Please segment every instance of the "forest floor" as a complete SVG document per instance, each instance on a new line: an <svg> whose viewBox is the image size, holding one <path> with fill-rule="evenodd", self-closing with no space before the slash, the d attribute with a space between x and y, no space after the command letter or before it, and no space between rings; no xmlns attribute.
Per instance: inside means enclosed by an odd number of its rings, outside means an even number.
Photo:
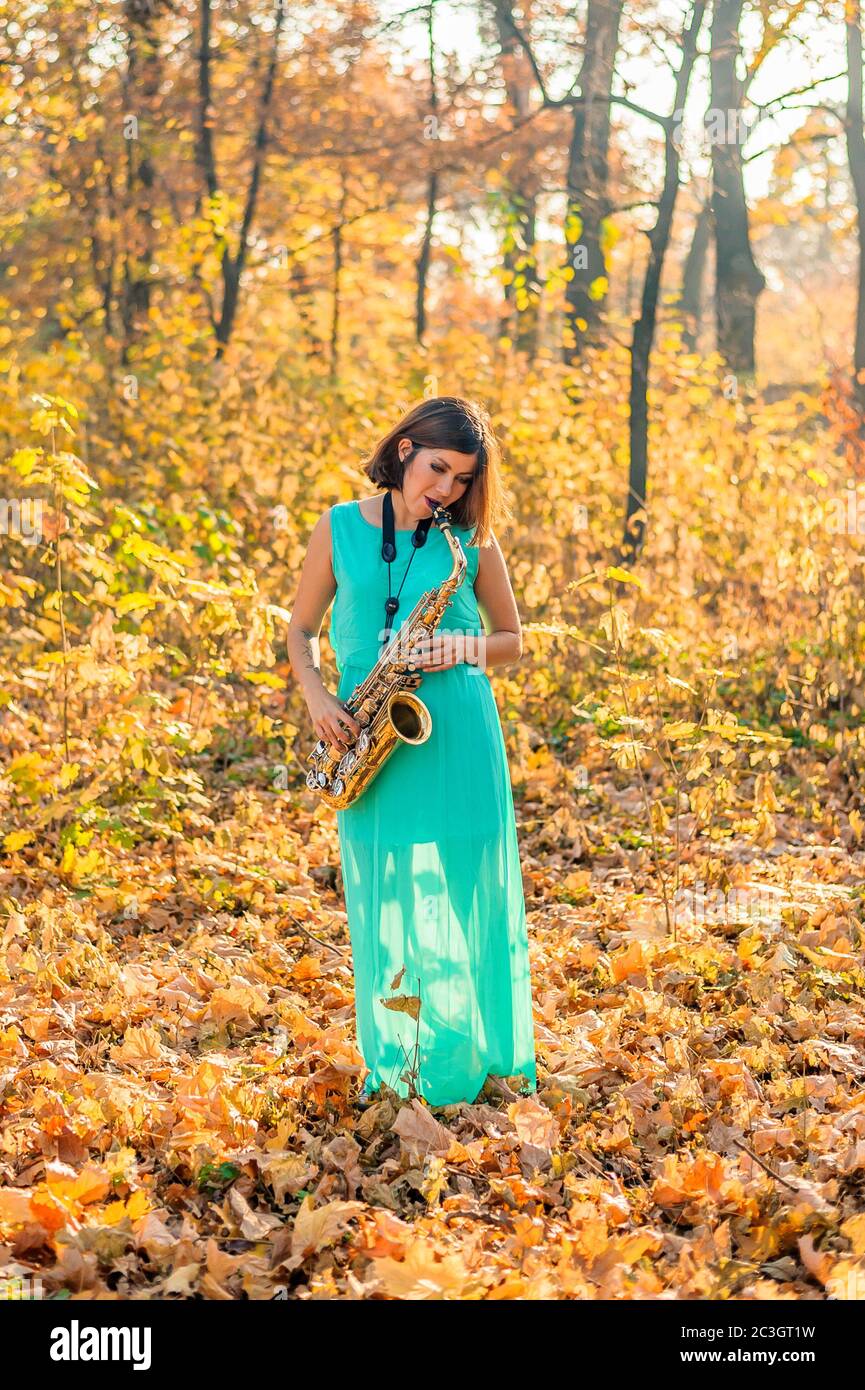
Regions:
<svg viewBox="0 0 865 1390"><path fill-rule="evenodd" d="M688 840L688 817L679 824L681 882L714 886L677 894L675 931L669 928L638 792L603 778L580 798L562 798L553 767L526 787L516 802L529 926L539 1090L526 1096L491 1080L479 1102L436 1108L391 1094L363 1110L356 1100L366 1070L355 1043L351 962L333 813L300 795L268 796L227 781L191 838L122 852L93 880L67 857L62 873L33 845L0 874L0 1101L0 1257L5 1277L39 1275L45 1297L521 1299L862 1298L865 1294L865 1022L862 984L865 853L822 840L811 822L778 814L764 845L742 835Z"/></svg>

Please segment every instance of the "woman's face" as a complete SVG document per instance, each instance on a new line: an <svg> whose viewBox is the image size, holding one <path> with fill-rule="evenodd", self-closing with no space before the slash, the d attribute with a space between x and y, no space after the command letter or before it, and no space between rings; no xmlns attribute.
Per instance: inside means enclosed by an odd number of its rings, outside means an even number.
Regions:
<svg viewBox="0 0 865 1390"><path fill-rule="evenodd" d="M477 463L477 455L461 453L455 450L423 446L419 448L405 470L402 489L403 498L411 514L423 519L432 515L431 501L449 509L463 496L471 482ZM398 443L400 458L405 459L412 450L411 439L403 438Z"/></svg>

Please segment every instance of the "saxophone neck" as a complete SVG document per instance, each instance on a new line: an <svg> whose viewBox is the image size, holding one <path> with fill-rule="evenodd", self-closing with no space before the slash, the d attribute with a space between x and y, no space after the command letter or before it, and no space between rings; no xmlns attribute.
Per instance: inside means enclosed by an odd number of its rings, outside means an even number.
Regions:
<svg viewBox="0 0 865 1390"><path fill-rule="evenodd" d="M436 507L433 516L434 522L444 535L452 556L452 570L450 575L440 588L447 591L448 596L456 590L462 582L467 568L467 559L460 541L452 532L450 515L444 507Z"/></svg>

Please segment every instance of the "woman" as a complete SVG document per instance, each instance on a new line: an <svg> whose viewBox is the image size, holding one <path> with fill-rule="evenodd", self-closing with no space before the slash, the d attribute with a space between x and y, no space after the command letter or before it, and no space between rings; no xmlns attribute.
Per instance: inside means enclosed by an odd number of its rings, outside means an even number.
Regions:
<svg viewBox="0 0 865 1390"><path fill-rule="evenodd" d="M510 780L502 731L487 669L519 661L522 648L520 619L501 550L491 530L504 509L497 442L486 410L460 397L439 397L419 403L379 442L364 468L381 495L337 504L319 519L312 532L289 625L288 651L317 735L342 754L361 730L343 703L374 666L390 633L394 637L422 595L452 574L452 559L445 536L432 522L436 503L445 508L468 561L465 576L429 641L413 650L423 678L417 693L430 711L433 732L422 745L399 745L354 804L336 813L354 969L358 1043L368 1067L363 1100L385 1083L400 1095L419 1094L432 1106L475 1100L488 1075L515 1077L525 1091L537 1088L526 917ZM313 653L325 612L335 597L330 633L340 677L336 696L326 688ZM389 595L399 603L388 619L385 606ZM386 550L388 522L397 554Z"/></svg>

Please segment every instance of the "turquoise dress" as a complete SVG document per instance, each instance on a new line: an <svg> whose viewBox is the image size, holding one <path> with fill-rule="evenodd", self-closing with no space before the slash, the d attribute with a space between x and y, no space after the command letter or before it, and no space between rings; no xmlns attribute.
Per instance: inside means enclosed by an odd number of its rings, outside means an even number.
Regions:
<svg viewBox="0 0 865 1390"><path fill-rule="evenodd" d="M480 668L461 662L445 671L425 672L416 693L430 711L433 731L423 745L399 744L356 803L336 813L354 972L358 1044L369 1071L364 1088L369 1094L385 1083L404 1098L413 1090L432 1106L476 1100L488 1073L510 1076L521 1072L525 1092L537 1087L526 916L511 786L502 729L489 677ZM332 565L337 584L329 633L339 672L338 698L344 703L379 658L388 589L387 566L381 555L382 533L351 500L331 508ZM417 549L400 592L394 634L422 595L449 576L453 562L443 533L432 525L425 545ZM473 530L453 527L467 556L468 570L436 630L484 631L474 590L480 550L468 542ZM397 529L390 587L395 595L412 552L411 530ZM385 1006L400 996L420 997L418 1017Z"/></svg>

